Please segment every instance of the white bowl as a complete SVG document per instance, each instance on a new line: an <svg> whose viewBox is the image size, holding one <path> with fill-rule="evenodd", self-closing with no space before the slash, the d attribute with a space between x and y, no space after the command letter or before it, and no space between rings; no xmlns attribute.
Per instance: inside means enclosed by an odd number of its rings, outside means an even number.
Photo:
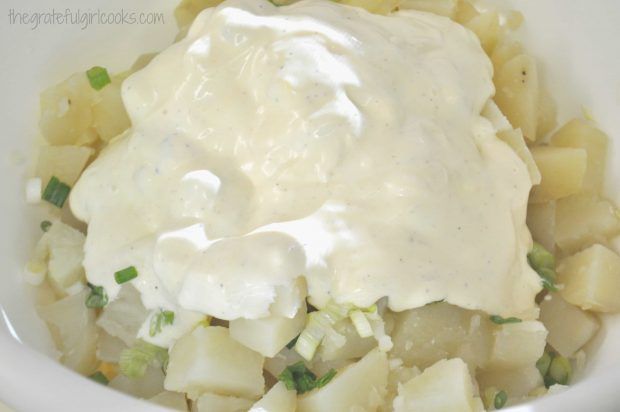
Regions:
<svg viewBox="0 0 620 412"><path fill-rule="evenodd" d="M42 0L5 0L0 25L0 69L3 85L0 101L0 123L4 127L0 139L0 173L2 177L0 258L3 264L0 276L0 399L19 411L105 411L112 410L157 411L162 409L109 390L63 368L52 359L53 351L48 333L36 315L21 277L22 269L31 252L39 230L35 210L24 202L24 184L32 164L37 132L38 93L77 70L84 70L96 64L117 71L127 68L140 53L159 50L171 42L177 30L171 14L176 0L134 0L129 7L124 0L90 0L87 7L82 0L58 0L54 2L56 12L74 11L137 12L151 11L164 13L165 24L147 25L134 24L108 25L93 24L83 30L79 25L42 23L34 30L31 25L10 24L10 12L52 12L52 3ZM560 106L560 121L581 114L583 104L593 113L601 128L616 138L609 161L610 168L607 190L610 198L620 203L620 119L618 109L620 102L620 28L616 21L620 14L620 2L616 0L542 0L523 2L512 0L512 4L524 13L526 20L524 29L527 47L542 63L548 83ZM618 316L604 317L604 328L589 348L588 365L582 377L568 391L507 410L523 412L559 412L589 410L600 412L620 410L620 394L616 387L620 374L620 320Z"/></svg>

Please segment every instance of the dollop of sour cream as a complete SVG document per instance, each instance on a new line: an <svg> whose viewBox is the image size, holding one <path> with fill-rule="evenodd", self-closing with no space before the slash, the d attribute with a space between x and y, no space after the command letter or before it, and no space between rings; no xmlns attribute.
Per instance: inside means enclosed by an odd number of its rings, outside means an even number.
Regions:
<svg viewBox="0 0 620 412"><path fill-rule="evenodd" d="M306 0L280 9L263 0L230 0L199 15L186 36L124 82L123 96L133 127L106 148L81 177L70 197L74 214L88 224L84 266L90 283L104 286L112 300L119 292L113 273L133 264L140 274L133 282L148 309L180 309L228 319L294 315L306 296L318 307L330 300L365 307L386 296L391 310L400 311L442 300L459 306L505 316L536 317L534 297L540 289L539 277L527 266L526 254L532 243L525 224L527 197L532 184L525 165L508 146L496 138L496 130L479 113L494 92L491 65L474 35L462 26L439 16L411 11L382 16L323 0Z"/></svg>

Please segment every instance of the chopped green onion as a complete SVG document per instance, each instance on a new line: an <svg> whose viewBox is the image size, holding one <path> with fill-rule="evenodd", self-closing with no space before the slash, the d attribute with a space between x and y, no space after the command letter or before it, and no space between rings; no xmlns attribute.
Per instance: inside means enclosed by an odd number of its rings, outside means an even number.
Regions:
<svg viewBox="0 0 620 412"><path fill-rule="evenodd" d="M544 377L547 375L552 359L551 355L547 352L546 351L536 363L536 367L537 367L542 377Z"/></svg>
<svg viewBox="0 0 620 412"><path fill-rule="evenodd" d="M552 292L556 292L559 290L555 285L555 281L556 275L554 270L547 268L540 268L537 272L541 279L543 287L547 290Z"/></svg>
<svg viewBox="0 0 620 412"><path fill-rule="evenodd" d="M332 301L331 301L320 311L327 315L331 323L334 324L348 317L350 312L354 309L354 306L350 304L338 304Z"/></svg>
<svg viewBox="0 0 620 412"><path fill-rule="evenodd" d="M157 346L151 344L140 340L137 344L132 347L122 351L119 360L119 369L122 374L130 378L138 378L143 377L147 367L156 364L165 367L168 360L168 353L167 349Z"/></svg>
<svg viewBox="0 0 620 412"><path fill-rule="evenodd" d="M93 285L89 283L87 284L91 291L85 303L88 308L103 308L108 302L108 297L103 287Z"/></svg>
<svg viewBox="0 0 620 412"><path fill-rule="evenodd" d="M50 228L52 226L52 222L48 221L49 220L45 220L40 223L40 227L43 232L47 232Z"/></svg>
<svg viewBox="0 0 620 412"><path fill-rule="evenodd" d="M328 384L334 377L337 373L335 369L331 369L324 375L318 379L314 373L307 368L303 361L296 362L298 363L290 365L278 376L278 380L282 381L289 390L296 390L299 395L310 391L316 388L320 388Z"/></svg>
<svg viewBox="0 0 620 412"><path fill-rule="evenodd" d="M100 371L97 371L88 377L94 381L104 385L108 385L109 381L105 375Z"/></svg>
<svg viewBox="0 0 620 412"><path fill-rule="evenodd" d="M100 66L96 66L86 71L86 75L92 88L96 90L100 90L108 84L112 82L107 71L108 70Z"/></svg>
<svg viewBox="0 0 620 412"><path fill-rule="evenodd" d="M504 390L500 390L500 391L496 393L493 404L495 409L500 409L504 407L507 401L507 394Z"/></svg>
<svg viewBox="0 0 620 412"><path fill-rule="evenodd" d="M292 349L294 348L297 341L299 337L299 335L298 335L290 341L286 346L287 349Z"/></svg>
<svg viewBox="0 0 620 412"><path fill-rule="evenodd" d="M135 267L134 266L130 266L126 268L119 271L115 272L114 277L116 281L118 284L122 284L127 282L137 277L138 273Z"/></svg>
<svg viewBox="0 0 620 412"><path fill-rule="evenodd" d="M175 313L171 311L166 311L160 310L160 312L155 315L151 317L149 332L149 336L153 337L162 331L162 327L168 325L173 325L175 317Z"/></svg>
<svg viewBox="0 0 620 412"><path fill-rule="evenodd" d="M329 329L331 329L332 325L327 315L321 311L308 313L308 318L306 326L299 336L295 345L295 349L300 356L309 361L312 359L318 347Z"/></svg>
<svg viewBox="0 0 620 412"><path fill-rule="evenodd" d="M350 318L359 336L362 338L373 336L373 330L371 325L366 315L360 310L353 310L350 314Z"/></svg>
<svg viewBox="0 0 620 412"><path fill-rule="evenodd" d="M68 185L60 181L56 176L52 176L49 181L43 193L42 198L48 202L59 208L62 208L68 196L71 189Z"/></svg>
<svg viewBox="0 0 620 412"><path fill-rule="evenodd" d="M518 318L514 317L503 318L503 317L496 315L492 315L489 317L492 322L499 325L506 324L518 323L522 322L522 320Z"/></svg>
<svg viewBox="0 0 620 412"><path fill-rule="evenodd" d="M572 367L569 360L562 356L556 356L551 362L549 368L548 375L553 381L553 383L564 385L568 384L572 374Z"/></svg>
<svg viewBox="0 0 620 412"><path fill-rule="evenodd" d="M540 243L534 242L532 249L527 255L528 261L531 267L537 270L541 268L555 269L555 259L552 253L546 250Z"/></svg>

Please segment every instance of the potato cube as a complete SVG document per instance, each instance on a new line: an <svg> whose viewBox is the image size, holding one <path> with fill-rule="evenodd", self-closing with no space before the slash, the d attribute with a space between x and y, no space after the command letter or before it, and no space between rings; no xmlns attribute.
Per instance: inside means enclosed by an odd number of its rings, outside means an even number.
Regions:
<svg viewBox="0 0 620 412"><path fill-rule="evenodd" d="M81 292L67 297L56 302L39 308L39 315L47 323L57 348L61 352L60 361L66 366L84 375L88 375L94 372L98 362L96 358L97 329L95 323L95 311L86 307L84 303L90 291L86 289Z"/></svg>
<svg viewBox="0 0 620 412"><path fill-rule="evenodd" d="M94 97L94 93L84 72L80 72L73 75L64 81L43 91L40 97L40 107L41 113L39 127L46 140L52 145L70 145L75 143L80 137L92 124L92 106Z"/></svg>
<svg viewBox="0 0 620 412"><path fill-rule="evenodd" d="M476 379L482 392L486 387L494 387L503 390L508 394L509 398L520 398L526 396L534 389L543 385L543 378L534 363L517 369L495 370L483 370L478 372Z"/></svg>
<svg viewBox="0 0 620 412"><path fill-rule="evenodd" d="M556 207L556 245L566 253L573 253L596 242L603 243L610 237L620 232L620 223L617 210L610 202L587 195L578 195L558 200Z"/></svg>
<svg viewBox="0 0 620 412"><path fill-rule="evenodd" d="M257 402L250 408L249 412L295 412L297 401L297 394L295 390L288 390L283 382L279 382L266 393L262 399Z"/></svg>
<svg viewBox="0 0 620 412"><path fill-rule="evenodd" d="M458 0L456 15L454 19L461 24L464 24L480 14L472 3L468 0Z"/></svg>
<svg viewBox="0 0 620 412"><path fill-rule="evenodd" d="M600 194L603 183L605 171L607 152L608 139L607 135L586 121L578 119L573 119L557 131L551 138L551 145L558 147L568 147L584 149L587 153L587 163L583 186L583 192L593 194Z"/></svg>
<svg viewBox="0 0 620 412"><path fill-rule="evenodd" d="M281 316L274 316L258 319L246 319L240 318L229 322L229 329L231 337L242 344L266 357L273 357L279 352L294 338L300 333L304 326L307 312L305 306L299 309L294 318L288 318Z"/></svg>
<svg viewBox="0 0 620 412"><path fill-rule="evenodd" d="M176 392L163 391L153 397L150 398L149 401L155 404L174 410L180 411L187 412L188 410L187 402L184 394Z"/></svg>
<svg viewBox="0 0 620 412"><path fill-rule="evenodd" d="M587 155L585 150L577 148L563 148L544 146L531 148L532 155L541 174L541 183L533 188L530 195L530 203L542 203L572 195L580 192L583 186L583 180L585 175L587 160Z"/></svg>
<svg viewBox="0 0 620 412"><path fill-rule="evenodd" d="M264 391L263 364L263 357L257 353L247 348L231 338L227 328L216 326L199 327L176 342L171 350L165 383L165 388L172 391L187 392L190 399L197 399L202 393L211 392L220 394L254 399L262 395Z"/></svg>
<svg viewBox="0 0 620 412"><path fill-rule="evenodd" d="M130 284L125 284L121 288L117 298L106 306L102 311L97 321L97 325L106 331L110 336L117 337L130 347L135 344L139 330L147 318L149 314L148 310L143 306L139 292Z"/></svg>
<svg viewBox="0 0 620 412"><path fill-rule="evenodd" d="M534 240L544 246L549 251L553 253L555 249L556 201L552 201L550 202L535 204L530 204L527 209L527 225L531 233Z"/></svg>
<svg viewBox="0 0 620 412"><path fill-rule="evenodd" d="M568 303L558 294L551 294L540 303L540 319L543 323L548 331L547 342L561 355L567 357L571 357L580 349L592 338L599 328L599 322L595 316L580 309Z"/></svg>
<svg viewBox="0 0 620 412"><path fill-rule="evenodd" d="M392 334L394 345L390 355L402 359L407 366L415 365L422 368L427 367L442 359L450 357L462 357L464 361L474 368L485 364L489 357L492 344L492 326L488 317L476 312L467 310L442 302L427 305L423 307L402 312L396 314L395 325Z"/></svg>
<svg viewBox="0 0 620 412"><path fill-rule="evenodd" d="M537 140L540 140L553 130L557 124L557 106L550 92L545 87L541 87L539 95L539 104L537 126Z"/></svg>
<svg viewBox="0 0 620 412"><path fill-rule="evenodd" d="M91 156L94 152L92 148L76 146L42 146L39 151L35 175L41 178L44 188L53 176L72 187L78 179Z"/></svg>
<svg viewBox="0 0 620 412"><path fill-rule="evenodd" d="M496 88L495 100L497 104L510 121L514 129L519 128L528 140L534 141L536 137L538 114L539 93L538 74L535 60L528 55L522 54L511 59L498 69L494 80Z"/></svg>
<svg viewBox="0 0 620 412"><path fill-rule="evenodd" d="M524 321L517 323L510 323L499 325L495 331L494 336L494 341L490 360L488 364L489 368L498 369L517 368L535 364L538 359L542 356L546 343L547 332L543 324L537 321Z"/></svg>
<svg viewBox="0 0 620 412"><path fill-rule="evenodd" d="M121 97L121 80L117 78L113 78L111 83L102 88L97 94L97 103L92 107L93 121L93 126L101 139L106 142L119 135L130 127L131 123Z"/></svg>
<svg viewBox="0 0 620 412"><path fill-rule="evenodd" d="M48 273L48 279L56 292L63 296L67 294L68 288L80 282L85 282L84 270L82 264L84 257L83 251L85 240L85 235L60 221L55 221L45 235L48 239L49 250Z"/></svg>
<svg viewBox="0 0 620 412"><path fill-rule="evenodd" d="M411 411L420 412L473 412L477 410L476 406L477 402L474 396L474 386L467 366L459 357L448 360L442 360L427 368L422 373L400 387L398 396L394 399L394 412L407 412Z"/></svg>
<svg viewBox="0 0 620 412"><path fill-rule="evenodd" d="M530 150L526 144L522 132L518 129L511 129L498 132L496 136L510 146L524 163L527 167L532 183L537 184L541 183L541 174Z"/></svg>
<svg viewBox="0 0 620 412"><path fill-rule="evenodd" d="M224 396L212 393L205 393L199 397L193 409L196 412L246 412L252 406L252 401L247 399L231 396Z"/></svg>
<svg viewBox="0 0 620 412"><path fill-rule="evenodd" d="M428 12L451 18L455 17L458 4L458 0L402 0L398 6L400 10L405 10L410 9Z"/></svg>
<svg viewBox="0 0 620 412"><path fill-rule="evenodd" d="M344 345L338 345L330 339L324 339L319 347L317 355L321 360L325 361L342 360L360 358L367 354L372 349L377 346L377 341L372 337L361 338L353 325L348 318L334 325L334 331L339 335L344 337Z"/></svg>
<svg viewBox="0 0 620 412"><path fill-rule="evenodd" d="M151 366L146 369L144 376L137 378L130 378L124 375L120 374L110 381L108 386L121 392L125 393L134 397L146 399L151 398L162 392L164 389L163 385L164 381L164 374L161 368Z"/></svg>
<svg viewBox="0 0 620 412"><path fill-rule="evenodd" d="M559 292L565 300L586 310L591 310L599 312L620 312L620 256L606 247L599 244L595 244L587 249L563 260L557 268L558 282L564 286Z"/></svg>
<svg viewBox="0 0 620 412"><path fill-rule="evenodd" d="M491 55L491 59L496 73L510 60L515 57L524 53L523 47L521 43L509 37L504 37L496 46Z"/></svg>
<svg viewBox="0 0 620 412"><path fill-rule="evenodd" d="M496 11L491 10L474 17L465 23L465 26L475 33L478 38L479 38L481 45L487 54L492 52L497 42L500 31L499 15Z"/></svg>
<svg viewBox="0 0 620 412"><path fill-rule="evenodd" d="M298 398L297 412L303 412L345 411L356 410L375 411L382 403L385 395L388 375L388 362L386 354L375 349L359 361L341 370L337 374L328 384L321 388L305 394Z"/></svg>

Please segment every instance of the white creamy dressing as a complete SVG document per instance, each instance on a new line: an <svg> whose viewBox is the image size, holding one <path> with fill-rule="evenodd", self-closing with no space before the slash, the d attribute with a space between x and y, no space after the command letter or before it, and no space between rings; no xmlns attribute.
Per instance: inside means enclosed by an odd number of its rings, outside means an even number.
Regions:
<svg viewBox="0 0 620 412"><path fill-rule="evenodd" d="M366 307L387 295L391 309L400 311L443 299L461 307L507 316L536 317L535 297L541 282L525 261L531 240L525 225L527 198L532 184L524 164L507 145L496 138L493 126L479 113L494 92L491 64L472 33L448 19L420 12L402 12L386 17L320 0L309 0L279 9L266 1L232 0L198 15L186 38L158 55L147 67L125 80L122 95L134 127L108 147L85 172L71 193L71 206L76 216L88 223L84 265L90 282L104 287L113 300L119 290L112 273L133 264L140 275L134 282L147 308L195 311L224 319L257 318L272 315L293 316L306 295L319 307L330 299Z"/></svg>

